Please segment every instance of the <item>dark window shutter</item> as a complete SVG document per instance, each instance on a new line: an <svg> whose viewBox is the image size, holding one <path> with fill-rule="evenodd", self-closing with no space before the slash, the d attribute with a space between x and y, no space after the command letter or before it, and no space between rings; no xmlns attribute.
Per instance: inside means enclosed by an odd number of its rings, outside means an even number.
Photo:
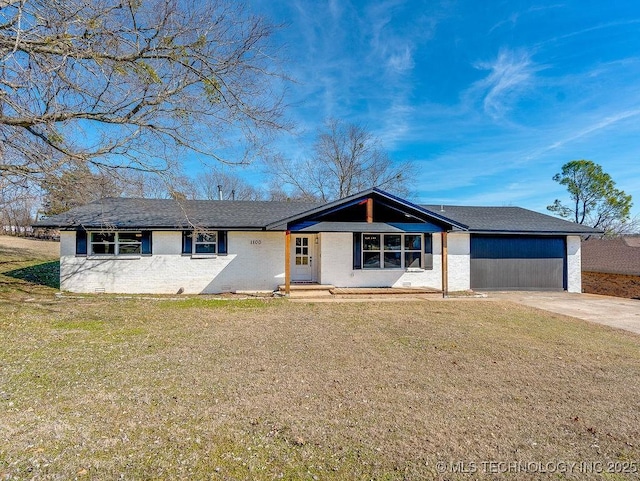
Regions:
<svg viewBox="0 0 640 481"><path fill-rule="evenodd" d="M227 254L227 231L218 231L217 235L218 239L218 254Z"/></svg>
<svg viewBox="0 0 640 481"><path fill-rule="evenodd" d="M430 234L424 234L424 253L425 251L424 260L424 264L423 269L433 269L433 242L432 240L434 235Z"/></svg>
<svg viewBox="0 0 640 481"><path fill-rule="evenodd" d="M152 253L152 232L150 231L142 231L141 253L144 255L151 255Z"/></svg>
<svg viewBox="0 0 640 481"><path fill-rule="evenodd" d="M76 233L76 255L87 255L87 232L84 230L77 230Z"/></svg>
<svg viewBox="0 0 640 481"><path fill-rule="evenodd" d="M424 237L424 252L427 254L432 254L433 251L432 246L432 234L425 234Z"/></svg>
<svg viewBox="0 0 640 481"><path fill-rule="evenodd" d="M361 269L362 249L361 242L362 238L360 233L353 233L353 269Z"/></svg>
<svg viewBox="0 0 640 481"><path fill-rule="evenodd" d="M182 234L182 253L185 254L191 254L192 252L192 238L193 232L191 231L183 231Z"/></svg>

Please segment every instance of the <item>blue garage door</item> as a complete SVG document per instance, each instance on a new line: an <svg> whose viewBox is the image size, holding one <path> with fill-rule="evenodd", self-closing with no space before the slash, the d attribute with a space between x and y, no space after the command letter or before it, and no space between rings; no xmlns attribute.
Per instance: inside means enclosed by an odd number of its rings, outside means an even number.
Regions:
<svg viewBox="0 0 640 481"><path fill-rule="evenodd" d="M566 289L566 242L564 237L529 236L503 236L471 235L471 289L518 290L559 290Z"/></svg>

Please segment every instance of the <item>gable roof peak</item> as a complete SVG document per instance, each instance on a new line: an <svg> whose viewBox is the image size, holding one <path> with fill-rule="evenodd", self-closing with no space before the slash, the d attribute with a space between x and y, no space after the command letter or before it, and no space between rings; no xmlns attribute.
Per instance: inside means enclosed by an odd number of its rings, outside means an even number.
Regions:
<svg viewBox="0 0 640 481"><path fill-rule="evenodd" d="M355 193L343 198L318 206L309 210L272 223L266 226L267 230L274 229L280 229L289 223L312 218L336 211L350 206L366 198L381 199L386 200L396 205L398 210L404 209L410 212L435 220L452 228L456 228L462 230L467 230L467 226L464 224L432 211L428 210L421 206L387 192L377 187L373 187L368 189Z"/></svg>

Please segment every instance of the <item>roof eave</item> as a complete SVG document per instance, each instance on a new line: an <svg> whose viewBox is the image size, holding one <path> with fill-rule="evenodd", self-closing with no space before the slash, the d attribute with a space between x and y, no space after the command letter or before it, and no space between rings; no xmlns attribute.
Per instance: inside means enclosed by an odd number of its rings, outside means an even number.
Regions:
<svg viewBox="0 0 640 481"><path fill-rule="evenodd" d="M486 234L509 235L530 235L553 236L571 236L594 235L603 234L603 232L595 230L585 231L573 231L551 230L553 231L545 230L506 230L470 229L467 233L474 234Z"/></svg>
<svg viewBox="0 0 640 481"><path fill-rule="evenodd" d="M142 230L169 231L194 230L194 226L188 225L181 226L157 225L132 225L128 226L100 224L76 224L54 225L49 225L33 224L32 227L45 228L55 228L60 230L73 231L80 229L87 230L103 229L120 230ZM236 231L264 231L266 226L237 226L219 225L203 226L199 225L197 228L202 229Z"/></svg>

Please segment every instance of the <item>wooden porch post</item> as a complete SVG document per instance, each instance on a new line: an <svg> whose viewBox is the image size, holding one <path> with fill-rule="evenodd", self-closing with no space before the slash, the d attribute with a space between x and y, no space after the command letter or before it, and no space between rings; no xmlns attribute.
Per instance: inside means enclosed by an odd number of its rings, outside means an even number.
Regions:
<svg viewBox="0 0 640 481"><path fill-rule="evenodd" d="M447 236L447 232L443 230L442 235L442 288L443 298L447 297L448 293L448 255Z"/></svg>
<svg viewBox="0 0 640 481"><path fill-rule="evenodd" d="M291 278L291 233L288 229L285 234L285 295L290 296Z"/></svg>
<svg viewBox="0 0 640 481"><path fill-rule="evenodd" d="M372 198L368 198L366 204L366 222L368 223L372 223L373 221L373 200Z"/></svg>

